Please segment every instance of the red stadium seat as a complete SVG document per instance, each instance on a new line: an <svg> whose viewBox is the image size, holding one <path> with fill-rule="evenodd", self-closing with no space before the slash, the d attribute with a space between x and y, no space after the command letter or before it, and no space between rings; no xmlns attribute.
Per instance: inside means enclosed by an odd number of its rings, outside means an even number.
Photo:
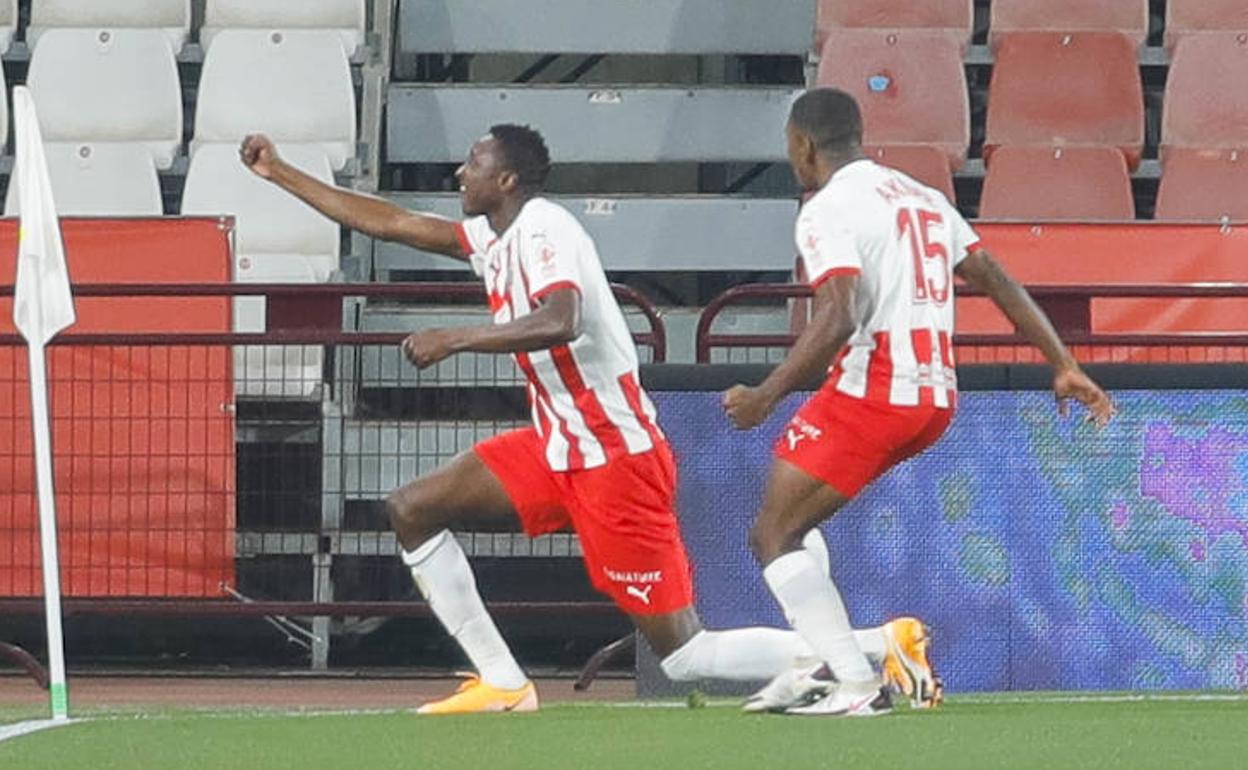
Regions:
<svg viewBox="0 0 1248 770"><path fill-rule="evenodd" d="M1128 170L1122 154L1110 147L1049 148L1045 147L1001 147L994 155L988 167L981 200L980 217L987 219L1062 221L1130 220L1134 218L1134 203Z"/></svg>
<svg viewBox="0 0 1248 770"><path fill-rule="evenodd" d="M1080 146L1089 145L1118 147L1125 155L1131 168L1138 166L1144 142L1143 88L1134 45L1130 39L1118 33L1092 33L1070 34L1039 32L1019 32L1003 37L998 48L989 93L985 148L986 158L1000 145Z"/></svg>
<svg viewBox="0 0 1248 770"><path fill-rule="evenodd" d="M1240 222L1248 221L1248 153L1236 150L1218 151L1175 149L1168 153L1165 161L1156 204L1156 218L1160 220L1181 221L1219 221L1223 219Z"/></svg>
<svg viewBox="0 0 1248 770"><path fill-rule="evenodd" d="M920 146L865 147L866 154L880 164L900 171L920 182L941 192L952 202L956 202L952 176L948 158L943 151L936 147Z"/></svg>
<svg viewBox="0 0 1248 770"><path fill-rule="evenodd" d="M1192 33L1231 31L1248 31L1248 4L1241 0L1167 0L1167 14L1165 38L1166 47L1171 49L1183 38Z"/></svg>
<svg viewBox="0 0 1248 770"><path fill-rule="evenodd" d="M1187 37L1176 46L1166 86L1161 145L1163 159L1171 148L1181 147L1201 149L1248 149L1248 32L1240 33L1209 33Z"/></svg>
<svg viewBox="0 0 1248 770"><path fill-rule="evenodd" d="M953 168L959 168L964 163L970 136L969 97L959 44L945 33L921 30L890 32L879 30L837 30L830 33L822 50L817 79L818 85L841 88L855 96L863 110L865 134L864 144L871 146L921 145L938 147L947 155Z"/></svg>
<svg viewBox="0 0 1248 770"><path fill-rule="evenodd" d="M1098 31L1117 32L1127 35L1138 45L1143 45L1147 34L1149 19L1148 0L1097 0L1093 3L1086 0L993 0L991 7L990 42L995 47L1004 35L1022 31L1081 32Z"/></svg>
<svg viewBox="0 0 1248 770"><path fill-rule="evenodd" d="M929 29L945 31L964 45L971 39L973 19L973 0L923 0L919 2L898 2L894 0L819 0L816 29L816 50L821 50L828 34L833 30L850 28L903 29Z"/></svg>

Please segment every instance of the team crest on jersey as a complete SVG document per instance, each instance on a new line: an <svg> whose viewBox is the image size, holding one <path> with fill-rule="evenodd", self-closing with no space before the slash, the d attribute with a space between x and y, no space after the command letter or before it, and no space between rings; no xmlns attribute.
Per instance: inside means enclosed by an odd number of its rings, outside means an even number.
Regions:
<svg viewBox="0 0 1248 770"><path fill-rule="evenodd" d="M543 245L540 250L538 256L539 270L544 277L551 277L555 275L557 271L556 258L556 251L549 245Z"/></svg>

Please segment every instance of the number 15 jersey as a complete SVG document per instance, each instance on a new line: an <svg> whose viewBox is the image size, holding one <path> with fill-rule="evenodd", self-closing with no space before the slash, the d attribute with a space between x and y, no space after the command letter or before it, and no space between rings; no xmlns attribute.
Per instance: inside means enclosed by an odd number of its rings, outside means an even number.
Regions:
<svg viewBox="0 0 1248 770"><path fill-rule="evenodd" d="M953 269L978 246L979 237L965 220L941 193L902 174L865 158L845 165L802 208L796 226L796 244L813 288L838 275L859 275L854 311L857 326L848 343L830 366L826 386L850 396L900 406L927 404L939 407L955 406L957 385L952 343L954 325Z"/></svg>

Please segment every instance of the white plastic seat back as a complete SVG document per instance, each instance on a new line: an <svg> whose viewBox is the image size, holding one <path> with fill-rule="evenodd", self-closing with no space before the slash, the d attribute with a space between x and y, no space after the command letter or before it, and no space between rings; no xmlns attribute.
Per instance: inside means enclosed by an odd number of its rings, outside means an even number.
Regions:
<svg viewBox="0 0 1248 770"><path fill-rule="evenodd" d="M254 0L206 0L204 24L200 31L200 43L207 51L218 32L231 29L309 29L334 31L340 35L347 55L352 56L363 43L365 38L366 8L365 0L265 0L261 3Z"/></svg>
<svg viewBox="0 0 1248 770"><path fill-rule="evenodd" d="M181 51L188 38L191 22L191 0L32 0L31 21L26 33L27 44L33 49L46 30L58 28L112 28L157 29L165 34L176 52Z"/></svg>
<svg viewBox="0 0 1248 770"><path fill-rule="evenodd" d="M45 32L31 58L27 81L35 101L44 138L48 142L130 142L145 145L161 170L170 167L181 143L183 127L182 95L175 56L166 35L154 30L106 29L56 29Z"/></svg>
<svg viewBox="0 0 1248 770"><path fill-rule="evenodd" d="M234 347L234 373L235 391L237 395L276 397L307 397L316 393L322 381L324 353L322 346L306 345L250 345ZM244 255L236 258L234 278L235 283L305 283L324 282L328 276L324 256L293 254L262 254L252 256ZM234 300L234 331L239 332L263 332L268 328L266 302L263 297L239 297Z"/></svg>
<svg viewBox="0 0 1248 770"><path fill-rule="evenodd" d="M0 54L7 52L11 46L15 35L19 17L17 0L0 0Z"/></svg>
<svg viewBox="0 0 1248 770"><path fill-rule="evenodd" d="M243 167L235 145L213 144L200 147L190 163L182 207L182 215L232 215L236 219L234 281L242 283L311 283L328 281L338 266L341 228L297 199ZM323 352L318 346L249 346L235 348L235 390L239 395L301 397L313 395L320 383ZM332 170L320 145L288 145L277 148L284 159L324 182L332 183ZM235 301L234 330L241 332L259 332L267 329L264 298L240 298Z"/></svg>
<svg viewBox="0 0 1248 770"><path fill-rule="evenodd" d="M276 185L256 176L240 162L237 145L231 144L203 145L190 162L182 203L182 215L232 215L236 217L236 249L239 254L320 254L338 256L340 244L340 227ZM278 153L288 162L322 181L332 183L333 179L327 159L319 145L278 145Z"/></svg>
<svg viewBox="0 0 1248 770"><path fill-rule="evenodd" d="M158 176L151 155L142 145L114 144L46 143L45 152L54 198L59 214L65 216L162 216L163 202ZM5 216L15 216L21 213L18 178L15 174L10 181L5 200Z"/></svg>
<svg viewBox="0 0 1248 770"><path fill-rule="evenodd" d="M355 96L348 59L335 33L319 31L281 31L231 30L218 33L205 59L199 90L193 153L204 143L238 143L247 133L264 132L280 143L318 143L323 145L335 170L341 170L355 154L356 130Z"/></svg>

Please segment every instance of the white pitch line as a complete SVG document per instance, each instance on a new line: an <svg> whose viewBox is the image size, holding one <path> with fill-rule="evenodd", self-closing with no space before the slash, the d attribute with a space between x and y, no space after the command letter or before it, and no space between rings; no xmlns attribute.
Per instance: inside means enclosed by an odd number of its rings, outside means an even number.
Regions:
<svg viewBox="0 0 1248 770"><path fill-rule="evenodd" d="M28 735L45 730L73 724L84 720L48 719L21 722L9 725L0 725L0 742Z"/></svg>
<svg viewBox="0 0 1248 770"><path fill-rule="evenodd" d="M983 705L1004 704L1041 704L1050 703L1059 704L1098 703L1169 702L1239 702L1248 701L1248 693L1136 693L1138 694L1074 695L963 695L955 696L952 702L955 706L960 703Z"/></svg>

